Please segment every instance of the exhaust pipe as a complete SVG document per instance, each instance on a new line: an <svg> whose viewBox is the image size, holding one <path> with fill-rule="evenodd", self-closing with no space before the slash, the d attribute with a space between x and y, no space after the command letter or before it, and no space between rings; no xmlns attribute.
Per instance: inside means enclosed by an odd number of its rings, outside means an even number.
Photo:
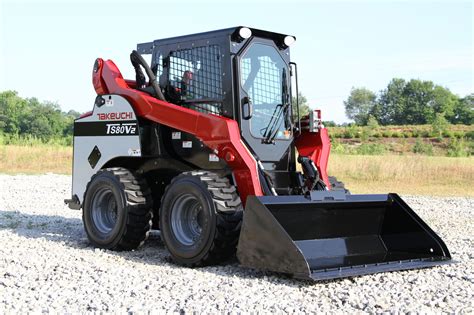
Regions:
<svg viewBox="0 0 474 315"><path fill-rule="evenodd" d="M321 280L362 275L388 271L422 268L447 263L451 258L448 248L441 239L397 194L379 195L347 195L342 192L314 191L309 197L301 196L248 196L237 252L237 257L244 267L263 269L288 274L301 279Z"/></svg>

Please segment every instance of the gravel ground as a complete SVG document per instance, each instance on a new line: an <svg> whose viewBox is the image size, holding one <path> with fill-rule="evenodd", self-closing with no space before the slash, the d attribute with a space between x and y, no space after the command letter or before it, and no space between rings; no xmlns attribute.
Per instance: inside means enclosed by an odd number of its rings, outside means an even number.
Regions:
<svg viewBox="0 0 474 315"><path fill-rule="evenodd" d="M280 275L241 268L235 260L228 265L195 269L181 268L171 263L167 252L156 234L142 249L131 252L114 252L95 249L90 246L83 230L80 211L69 210L63 203L63 199L70 196L70 177L49 174L40 176L0 176L0 313L49 312L57 313L166 311L171 312L260 312L295 313L308 312L355 313L406 312L410 311L425 312L474 313L474 287L473 259L474 237L474 198L405 197L405 199L430 226L444 239L457 263L429 269L387 273L323 282L310 282L294 280Z"/></svg>

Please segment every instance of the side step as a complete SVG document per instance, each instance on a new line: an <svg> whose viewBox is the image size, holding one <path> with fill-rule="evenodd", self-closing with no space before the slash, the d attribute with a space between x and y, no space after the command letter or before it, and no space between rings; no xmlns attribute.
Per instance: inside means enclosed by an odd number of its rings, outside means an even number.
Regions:
<svg viewBox="0 0 474 315"><path fill-rule="evenodd" d="M64 202L70 209L76 210L80 210L81 206L81 205L77 196L75 195L70 199L65 199Z"/></svg>

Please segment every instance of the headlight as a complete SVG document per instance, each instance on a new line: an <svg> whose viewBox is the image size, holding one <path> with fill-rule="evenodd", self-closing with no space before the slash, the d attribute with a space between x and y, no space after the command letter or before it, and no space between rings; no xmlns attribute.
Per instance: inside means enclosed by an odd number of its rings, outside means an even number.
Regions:
<svg viewBox="0 0 474 315"><path fill-rule="evenodd" d="M284 44L288 47L293 44L296 40L295 37L291 36L286 36L284 39Z"/></svg>
<svg viewBox="0 0 474 315"><path fill-rule="evenodd" d="M252 36L252 32L250 28L246 27L241 27L235 31L232 36L232 40L239 43L251 37Z"/></svg>
<svg viewBox="0 0 474 315"><path fill-rule="evenodd" d="M245 27L243 27L239 29L239 36L243 39L247 39L251 37L252 36L252 32L249 28Z"/></svg>

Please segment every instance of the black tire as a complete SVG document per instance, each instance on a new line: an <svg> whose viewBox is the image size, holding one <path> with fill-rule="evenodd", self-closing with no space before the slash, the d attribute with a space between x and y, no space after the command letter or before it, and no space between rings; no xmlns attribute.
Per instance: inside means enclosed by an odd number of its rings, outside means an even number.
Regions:
<svg viewBox="0 0 474 315"><path fill-rule="evenodd" d="M180 174L173 179L166 189L161 201L160 214L160 224L161 236L174 261L180 264L191 267L217 264L229 259L235 254L242 220L243 208L235 187L229 183L228 179L207 171L194 171Z"/></svg>
<svg viewBox="0 0 474 315"><path fill-rule="evenodd" d="M349 190L345 188L345 184L342 182L337 180L337 178L333 176L329 176L329 181L331 185L331 190L338 191L343 191L348 194L350 194L350 192Z"/></svg>
<svg viewBox="0 0 474 315"><path fill-rule="evenodd" d="M151 227L152 211L150 191L145 180L139 178L130 171L124 168L107 168L96 173L88 184L84 200L83 215L83 222L89 241L96 247L115 250L132 250L141 246L147 238Z"/></svg>

